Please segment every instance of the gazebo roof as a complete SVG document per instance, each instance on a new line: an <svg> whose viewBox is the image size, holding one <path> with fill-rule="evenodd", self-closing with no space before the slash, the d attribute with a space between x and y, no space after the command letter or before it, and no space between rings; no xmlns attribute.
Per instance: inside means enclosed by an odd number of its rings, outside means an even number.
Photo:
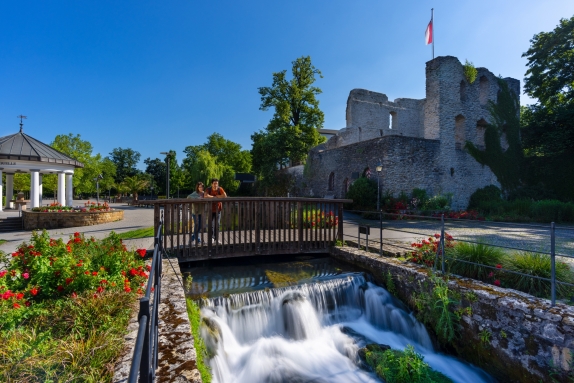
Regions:
<svg viewBox="0 0 574 383"><path fill-rule="evenodd" d="M84 168L83 164L47 145L21 132L0 138L0 159L20 160L72 165L78 168Z"/></svg>

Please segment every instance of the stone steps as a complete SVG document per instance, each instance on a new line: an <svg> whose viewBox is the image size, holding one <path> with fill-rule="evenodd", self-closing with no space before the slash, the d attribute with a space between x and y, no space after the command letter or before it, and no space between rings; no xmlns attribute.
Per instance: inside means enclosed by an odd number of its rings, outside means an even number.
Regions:
<svg viewBox="0 0 574 383"><path fill-rule="evenodd" d="M1 218L0 221L0 232L7 232L23 230L23 224L22 217L9 217L5 218Z"/></svg>

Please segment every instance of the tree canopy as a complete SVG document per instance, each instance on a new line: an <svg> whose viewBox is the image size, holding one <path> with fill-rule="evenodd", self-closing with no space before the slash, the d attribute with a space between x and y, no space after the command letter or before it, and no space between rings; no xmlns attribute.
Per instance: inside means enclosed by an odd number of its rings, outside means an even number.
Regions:
<svg viewBox="0 0 574 383"><path fill-rule="evenodd" d="M553 31L536 34L531 41L531 47L522 55L528 59L526 76L524 80L524 88L526 93L539 101L522 109L521 118L522 129L521 133L525 156L529 184L544 192L545 196L569 200L574 200L574 17L567 19L562 19Z"/></svg>
<svg viewBox="0 0 574 383"><path fill-rule="evenodd" d="M116 171L115 180L118 184L122 182L125 178L129 176L133 176L139 173L138 169L136 167L140 159L141 155L140 153L130 148L123 149L125 148L118 147L113 149L109 156L110 160L114 163L116 167Z"/></svg>
<svg viewBox="0 0 574 383"><path fill-rule="evenodd" d="M322 77L321 72L313 66L309 56L303 56L292 62L291 79L287 79L287 70L272 74L272 86L258 88L261 99L260 110L266 111L273 107L275 113L264 131L257 132L252 135L253 145L253 167L256 173L269 178L271 169L275 169L277 165L281 167L286 166L289 162L298 163L304 160L309 150L324 140L318 131L323 127L324 115L319 108L319 101L316 96L323 92L314 85L317 76Z"/></svg>

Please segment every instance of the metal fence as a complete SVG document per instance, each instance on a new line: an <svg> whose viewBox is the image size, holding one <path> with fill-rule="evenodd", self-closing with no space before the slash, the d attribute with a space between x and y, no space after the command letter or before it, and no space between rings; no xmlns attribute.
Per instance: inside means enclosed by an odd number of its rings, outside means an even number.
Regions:
<svg viewBox="0 0 574 383"><path fill-rule="evenodd" d="M139 374L139 383L149 383L155 381L155 371L158 365L158 311L161 294L162 256L163 248L162 238L161 234L163 225L163 220L159 222L159 229L156 233L154 240L154 248L150 273L145 294L140 300L138 319L139 327L135 344L131 367L128 379L128 383L136 383Z"/></svg>
<svg viewBox="0 0 574 383"><path fill-rule="evenodd" d="M563 226L557 227L553 221L547 225L492 222L454 218L446 218L443 214L431 216L371 211L344 210L348 213L354 213L361 216L346 218L345 238L357 238L357 245L361 247L361 234L365 235L364 239L368 248L378 245L380 255L383 255L385 245L401 249L406 253L413 251L412 247L406 244L404 240L411 236L420 236L425 238L434 233L440 233L433 269L439 270L443 273L447 272L447 261L466 263L499 272L518 275L543 281L550 282L551 302L554 307L556 300L556 292L558 284L573 287L573 283L558 280L556 274L556 263L557 257L570 259L574 258L574 227ZM464 242L474 244L481 244L502 249L536 253L549 256L551 269L549 278L531 274L527 274L505 268L500 265L496 266L473 262L453 257L445 249L445 233L450 230L455 230L467 226L479 231L491 226L489 230L499 229L498 233L505 231L528 232L541 239L538 243L518 238L514 242L508 241L504 244L489 242L477 237L484 237L479 235L465 235L461 238L455 236L456 242ZM561 232L564 244L558 252L556 244L557 231ZM347 225L355 223L358 227L356 237ZM372 236L370 228L377 228L374 234L378 233L378 238ZM410 237L412 242L418 238ZM499 234L491 233L493 237ZM517 242L523 245L518 247Z"/></svg>

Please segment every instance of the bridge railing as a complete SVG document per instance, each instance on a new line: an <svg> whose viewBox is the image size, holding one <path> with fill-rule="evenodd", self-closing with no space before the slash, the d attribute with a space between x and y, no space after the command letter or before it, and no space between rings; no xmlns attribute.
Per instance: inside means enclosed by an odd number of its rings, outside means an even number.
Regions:
<svg viewBox="0 0 574 383"><path fill-rule="evenodd" d="M180 258L198 258L202 259L221 256L232 256L324 252L338 240L343 239L343 204L352 201L336 199L291 198L212 198L208 199L180 199L148 201L154 205L154 220L155 234L158 233L161 214L164 214L163 238L164 248Z"/></svg>

